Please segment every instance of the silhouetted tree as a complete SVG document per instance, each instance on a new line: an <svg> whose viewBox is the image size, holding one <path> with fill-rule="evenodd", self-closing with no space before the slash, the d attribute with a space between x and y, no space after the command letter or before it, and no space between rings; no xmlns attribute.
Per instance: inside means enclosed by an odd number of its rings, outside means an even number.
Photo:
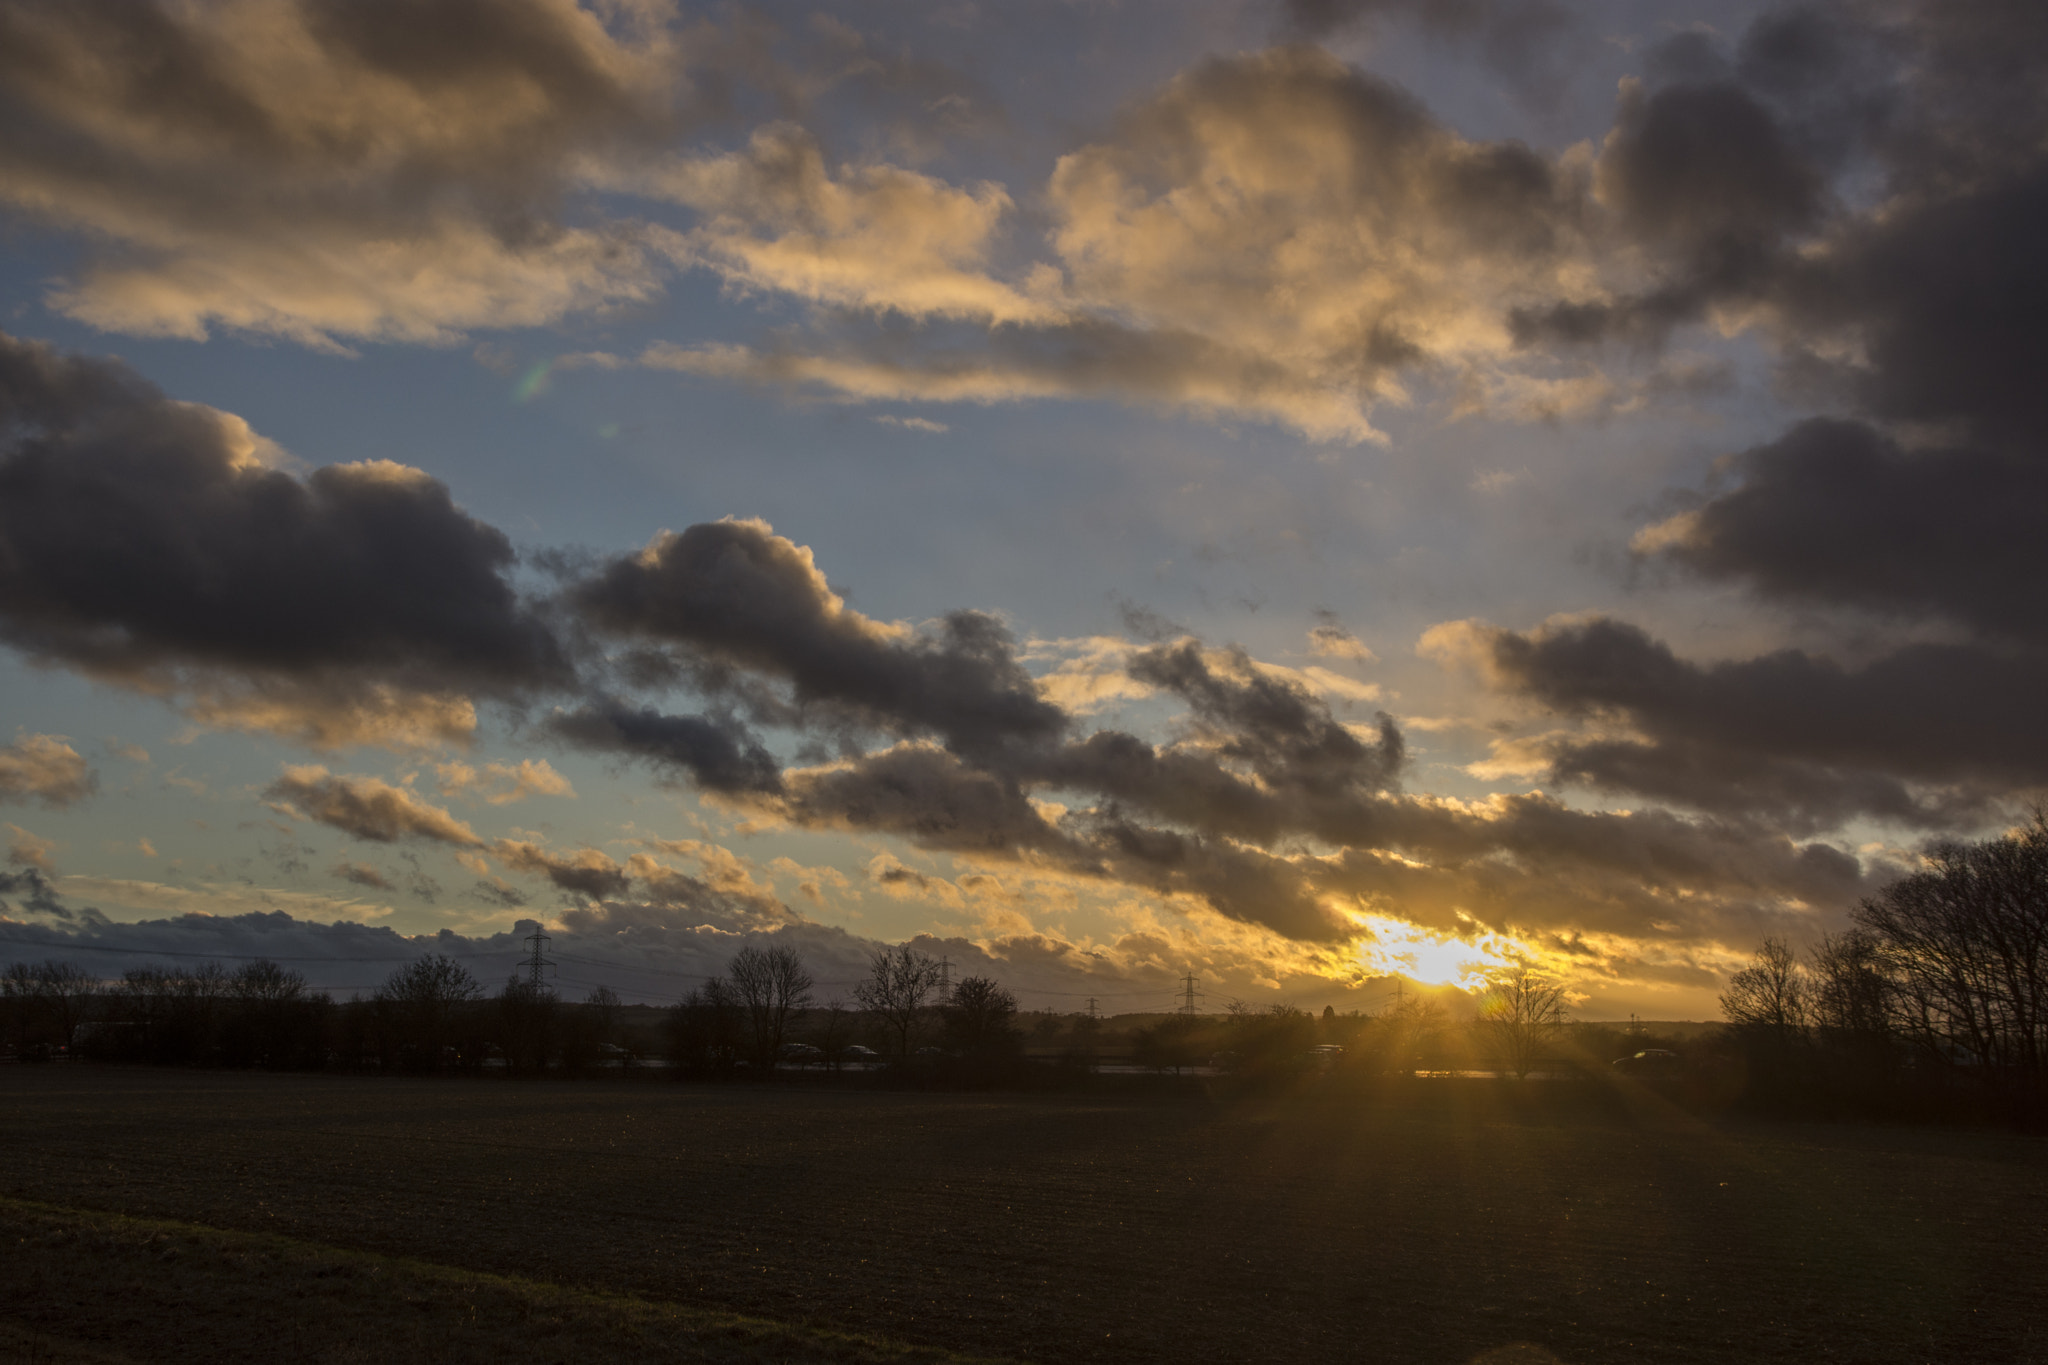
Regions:
<svg viewBox="0 0 2048 1365"><path fill-rule="evenodd" d="M1926 869L1896 881L1857 907L1853 918L1882 945L1874 960L1888 980L1892 1028L1912 1043L1924 1062L1964 1069L1991 1083L2030 1092L2033 1104L2048 1098L2048 927L2048 812L2037 811L2031 825L2013 835L1976 844L1943 843L1928 851Z"/></svg>
<svg viewBox="0 0 2048 1365"><path fill-rule="evenodd" d="M828 1066L837 1072L844 1060L845 1050L851 1042L852 1016L844 1001L836 997L825 1002L817 1015L815 1043L823 1053Z"/></svg>
<svg viewBox="0 0 2048 1365"><path fill-rule="evenodd" d="M1499 1068L1522 1080L1555 1047L1569 1019L1563 984L1520 964L1499 971L1490 978L1480 1002L1477 1028L1485 1050Z"/></svg>
<svg viewBox="0 0 2048 1365"><path fill-rule="evenodd" d="M664 1029L670 1060L680 1076L713 1074L729 1078L739 1058L742 1020L734 991L723 978L714 977L689 993L666 1013Z"/></svg>
<svg viewBox="0 0 2048 1365"><path fill-rule="evenodd" d="M172 1065L197 1065L218 1062L221 1018L228 998L228 975L218 962L204 962L189 968L141 967L129 970L111 992L109 1004L115 1023L126 1026L124 1057Z"/></svg>
<svg viewBox="0 0 2048 1365"><path fill-rule="evenodd" d="M1183 1068L1197 1064L1201 1057L1198 1020L1186 1015L1172 1015L1137 1030L1132 1039L1132 1056L1135 1063L1156 1070L1172 1070L1178 1075Z"/></svg>
<svg viewBox="0 0 2048 1365"><path fill-rule="evenodd" d="M579 1074L608 1060L606 1049L615 1044L618 1033L619 996L607 986L600 985L591 989L581 1004L561 1008L558 1012L558 1049L563 1068L573 1074Z"/></svg>
<svg viewBox="0 0 2048 1365"><path fill-rule="evenodd" d="M771 1073L794 1013L809 1006L813 981L796 950L781 944L765 948L748 944L736 954L729 965L727 975L746 1022L752 1062L766 1074Z"/></svg>
<svg viewBox="0 0 2048 1365"><path fill-rule="evenodd" d="M1365 1035L1370 1058L1363 1064L1377 1063L1377 1069L1397 1075L1410 1075L1416 1071L1442 1069L1451 1020L1441 1000L1411 994L1373 1019L1373 1026Z"/></svg>
<svg viewBox="0 0 2048 1365"><path fill-rule="evenodd" d="M1735 972L1719 1001L1748 1069L1747 1090L1750 1098L1775 1106L1802 1102L1810 1096L1810 1087L1802 1083L1807 1061L1803 1053L1810 1017L1810 982L1791 947L1782 939L1767 936L1754 954L1751 965Z"/></svg>
<svg viewBox="0 0 2048 1365"><path fill-rule="evenodd" d="M42 1048L63 1049L68 1055L74 1048L79 1024L84 1021L101 988L100 980L75 964L52 959L37 964L15 963L0 974L0 1001L4 1001L8 1018L6 1034L24 1058Z"/></svg>
<svg viewBox="0 0 2048 1365"><path fill-rule="evenodd" d="M992 979L981 977L966 977L955 986L949 1000L942 1008L946 1037L949 1044L969 1057L988 1059L1014 1054L1019 1042L1014 1025L1018 1005L1014 995Z"/></svg>
<svg viewBox="0 0 2048 1365"><path fill-rule="evenodd" d="M1737 1028L1763 1035L1784 1049L1803 1037L1809 1019L1808 982L1793 950L1782 938L1766 937L1756 950L1751 965L1736 972L1719 1000L1724 1017Z"/></svg>
<svg viewBox="0 0 2048 1365"><path fill-rule="evenodd" d="M482 998L484 992L466 968L446 955L432 954L415 960L394 971L373 997L396 1046L396 1061L409 1069L438 1070L455 1039L458 1008Z"/></svg>
<svg viewBox="0 0 2048 1365"><path fill-rule="evenodd" d="M504 1054L508 1070L516 1074L537 1074L544 1071L561 1042L562 1028L556 993L546 985L524 980L515 972L510 976L495 1003L497 1041Z"/></svg>
<svg viewBox="0 0 2048 1365"><path fill-rule="evenodd" d="M620 1029L619 1021L622 1002L617 993L607 985L599 984L589 991L583 1003L584 1009L589 1015L597 1042L601 1045L618 1046Z"/></svg>
<svg viewBox="0 0 2048 1365"><path fill-rule="evenodd" d="M319 1047L315 1029L318 1016L303 974L266 958L244 963L225 982L229 1005L222 1041L223 1058L229 1065L275 1067L302 1065L316 1058Z"/></svg>
<svg viewBox="0 0 2048 1365"><path fill-rule="evenodd" d="M908 1057L912 1032L941 982L941 966L937 961L905 944L879 950L871 959L869 976L855 986L855 997L894 1037L899 1057Z"/></svg>
<svg viewBox="0 0 2048 1365"><path fill-rule="evenodd" d="M1235 999L1226 1006L1224 1034L1230 1069L1245 1080L1261 1082L1276 1081L1303 1074L1310 1068L1318 1034L1316 1018L1290 1003L1276 1003L1262 1009Z"/></svg>
<svg viewBox="0 0 2048 1365"><path fill-rule="evenodd" d="M1825 935L1810 953L1809 1015L1814 1036L1826 1059L1831 1083L1864 1101L1875 1099L1883 1086L1894 1079L1900 1062L1899 1040L1893 1025L1893 993L1889 965L1882 941L1869 930L1858 928L1839 935Z"/></svg>

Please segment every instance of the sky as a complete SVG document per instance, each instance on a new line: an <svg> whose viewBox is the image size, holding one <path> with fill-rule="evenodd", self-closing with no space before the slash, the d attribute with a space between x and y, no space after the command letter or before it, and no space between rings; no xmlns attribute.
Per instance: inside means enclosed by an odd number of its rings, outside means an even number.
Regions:
<svg viewBox="0 0 2048 1365"><path fill-rule="evenodd" d="M544 925L563 989L672 1001L750 942L789 943L842 998L878 945L905 942L1010 986L1028 1009L1170 1009L1192 976L1203 1001L1376 1010L1405 982L1471 986L1517 963L1563 978L1581 1018L1714 1018L1718 989L1765 935L1813 944L1935 841L1996 834L2040 801L2048 773L2048 481L2041 317L2048 306L2048 10L2029 3L1682 4L1648 0L1071 0L682 6L651 0L69 0L0 11L0 960L72 959L110 976L143 963L276 957L344 995L431 950L501 981Z"/></svg>

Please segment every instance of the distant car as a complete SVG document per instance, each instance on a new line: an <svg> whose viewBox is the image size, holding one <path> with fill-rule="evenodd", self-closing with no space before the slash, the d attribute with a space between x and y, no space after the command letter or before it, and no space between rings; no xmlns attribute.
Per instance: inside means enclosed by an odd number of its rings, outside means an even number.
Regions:
<svg viewBox="0 0 2048 1365"><path fill-rule="evenodd" d="M847 1045L841 1052L841 1056L844 1061L851 1062L868 1062L880 1060L880 1054L872 1049L860 1044Z"/></svg>
<svg viewBox="0 0 2048 1365"><path fill-rule="evenodd" d="M823 1060L824 1054L822 1050L812 1045L801 1043L790 1043L782 1046L779 1052L779 1059L784 1062L805 1065Z"/></svg>
<svg viewBox="0 0 2048 1365"><path fill-rule="evenodd" d="M1617 1059L1610 1063L1612 1067L1625 1073L1662 1071L1677 1066L1682 1060L1677 1053L1663 1049L1645 1049L1630 1056Z"/></svg>

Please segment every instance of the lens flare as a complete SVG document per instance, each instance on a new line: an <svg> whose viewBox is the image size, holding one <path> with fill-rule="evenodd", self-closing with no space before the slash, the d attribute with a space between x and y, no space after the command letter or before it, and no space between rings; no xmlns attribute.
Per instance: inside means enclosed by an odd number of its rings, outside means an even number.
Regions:
<svg viewBox="0 0 2048 1365"><path fill-rule="evenodd" d="M541 393L545 392L549 383L553 363L551 360L538 362L528 369L515 387L515 402L524 403Z"/></svg>

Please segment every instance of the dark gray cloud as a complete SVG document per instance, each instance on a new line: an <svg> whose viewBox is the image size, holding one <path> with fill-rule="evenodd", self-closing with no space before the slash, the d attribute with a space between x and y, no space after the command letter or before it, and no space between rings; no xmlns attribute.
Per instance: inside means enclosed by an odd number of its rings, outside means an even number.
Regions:
<svg viewBox="0 0 2048 1365"><path fill-rule="evenodd" d="M1784 236L1815 227L1823 205L1823 182L1816 168L1796 151L1767 107L1733 82L1675 84L1650 94L1634 88L1627 92L1600 161L1600 186L1628 234L1668 252L1733 261L1762 251Z"/></svg>
<svg viewBox="0 0 2048 1365"><path fill-rule="evenodd" d="M32 867L16 872L0 871L0 911L16 905L25 913L69 921L74 917L41 870Z"/></svg>
<svg viewBox="0 0 2048 1365"><path fill-rule="evenodd" d="M1296 682L1260 671L1244 650L1228 650L1229 671L1214 668L1202 650L1192 642L1144 651L1127 666L1132 677L1175 694L1188 704L1192 716L1222 758L1245 765L1270 790L1298 789L1313 796L1388 788L1396 784L1406 755L1401 734L1384 712L1378 716L1378 744L1367 744L1333 716L1327 704Z"/></svg>
<svg viewBox="0 0 2048 1365"><path fill-rule="evenodd" d="M645 759L662 769L682 773L704 789L720 792L771 792L780 786L780 771L775 757L738 722L703 716L678 716L608 700L550 716L545 725L553 733L583 748Z"/></svg>
<svg viewBox="0 0 2048 1365"><path fill-rule="evenodd" d="M2027 701L2048 681L2048 601L2038 589L2048 565L2048 389L2041 317L2048 316L2048 94L2024 72L2048 57L2048 27L2038 6L1914 4L1783 8L1759 18L1729 55L1698 34L1673 41L1650 64L1662 84L1630 95L1601 161L1601 189L1663 273L1659 287L1605 304L1517 314L1525 342L1647 341L1719 304L1751 311L1781 349L1791 387L1846 414L1807 422L1726 460L1690 509L1640 533L1636 550L1838 627L1917 622L1938 639L1843 663L1830 643L1708 665L1683 660L1642 631L1607 620L1492 637L1486 649L1499 684L1569 716L1605 719L1610 732L1547 740L1553 779L1725 813L1768 814L1816 829L1862 814L1933 828L1975 825L2048 779L2048 758Z"/></svg>
<svg viewBox="0 0 2048 1365"><path fill-rule="evenodd" d="M601 850L587 847L570 853L556 853L531 841L498 840L491 851L513 871L542 876L559 889L594 901L621 895L628 889L632 879L626 869Z"/></svg>
<svg viewBox="0 0 2048 1365"><path fill-rule="evenodd" d="M1979 448L1943 446L1910 450L1866 422L1815 419L1730 460L1727 469L1734 486L1643 537L1653 551L1705 577L1743 583L1765 598L1811 606L1853 607L1888 616L1944 619L2016 645L2048 645L2048 459L2027 459Z"/></svg>
<svg viewBox="0 0 2048 1365"><path fill-rule="evenodd" d="M1647 55L1649 82L1627 88L1598 166L1601 197L1615 209L1622 240L1643 253L1654 283L1603 302L1529 303L1510 311L1521 344L1563 346L1618 340L1651 345L1718 304L1755 309L1797 373L1831 372L1839 389L1874 417L1966 422L1980 434L2037 431L2044 401L2031 377L2038 343L2027 323L2048 296L2048 276L2031 246L2043 230L2048 99L2027 75L2048 55L2048 28L2034 6L1959 6L1928 2L1902 5L1854 4L1773 8L1746 29L1731 54L1700 33L1678 35Z"/></svg>
<svg viewBox="0 0 2048 1365"><path fill-rule="evenodd" d="M934 735L958 752L977 753L1056 736L1068 722L1062 711L1039 697L1034 684L1015 658L1009 631L992 616L970 611L953 612L927 634L876 622L846 607L804 550L758 522L727 520L664 535L638 554L618 557L569 590L569 599L593 630L638 642L658 642L784 685L799 717L813 709L827 726L851 720L899 735ZM645 742L659 746L663 737L650 731Z"/></svg>
<svg viewBox="0 0 2048 1365"><path fill-rule="evenodd" d="M2048 348L2036 323L2048 306L2048 268L2036 246L2048 229L2048 150L2026 165L1997 167L1993 175L1944 195L1917 187L1880 219L1864 221L1842 235L1829 253L1786 273L1785 307L1796 340L1810 334L1817 343L1845 335L1860 341L1861 360L1837 366L1839 382L1859 409L1879 419L1960 425L1974 440L2025 450L2033 460L2043 458L2042 434L2048 403L2038 376Z"/></svg>
<svg viewBox="0 0 2048 1365"><path fill-rule="evenodd" d="M328 875L352 884L390 892L396 889L389 877L374 865L344 860L337 863L328 870Z"/></svg>
<svg viewBox="0 0 2048 1365"><path fill-rule="evenodd" d="M304 479L264 463L266 449L238 418L167 398L116 361L65 356L46 346L0 335L0 639L29 654L153 691L239 687L245 695L217 704L241 708L269 728L317 730L323 719L346 730L350 711L374 729L379 714L405 708L393 694L512 697L572 677L565 652L510 585L514 553L504 534L457 509L444 485L412 469L384 462L319 467Z"/></svg>
<svg viewBox="0 0 2048 1365"><path fill-rule="evenodd" d="M1525 633L1479 629L1474 639L1497 686L1569 717L1618 722L1631 737L1556 739L1548 744L1553 778L1611 791L1632 792L1721 812L1794 817L1807 828L1827 828L1859 813L1936 826L1983 818L1993 795L2048 781L2048 738L2035 719L2048 661L2038 654L1950 644L1909 645L1856 668L1790 648L1757 658L1702 665L1682 659L1638 627L1600 617Z"/></svg>

